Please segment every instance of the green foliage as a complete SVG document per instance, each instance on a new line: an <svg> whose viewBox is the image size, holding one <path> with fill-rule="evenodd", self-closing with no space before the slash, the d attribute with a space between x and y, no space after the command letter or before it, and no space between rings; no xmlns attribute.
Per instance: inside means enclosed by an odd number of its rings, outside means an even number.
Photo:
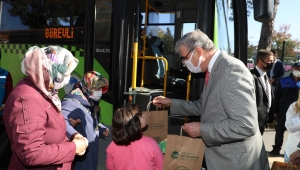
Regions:
<svg viewBox="0 0 300 170"><path fill-rule="evenodd" d="M167 27L165 32L163 29L159 28L158 29L158 34L157 32L158 37L162 39L164 46L164 51L167 52L174 52L174 39L173 35L172 35L169 27ZM156 32L156 29L151 29L149 33L148 32L148 37L150 37L150 39L153 35L154 37L154 32Z"/></svg>
<svg viewBox="0 0 300 170"><path fill-rule="evenodd" d="M168 27L165 34L164 32L163 40L164 42L164 50L169 52L173 52L174 50L174 38L172 34L171 33L170 29Z"/></svg>
<svg viewBox="0 0 300 170"><path fill-rule="evenodd" d="M19 16L22 24L27 26L31 29L43 28L49 26L62 26L61 21L68 23L72 26L75 22L76 18L73 16L77 16L85 12L85 6L86 0L42 0L44 1L36 0L5 0L3 1L11 5L13 7L8 11L10 15L14 17Z"/></svg>
<svg viewBox="0 0 300 170"><path fill-rule="evenodd" d="M272 40L271 49L276 49L277 53L277 57L282 55L283 45L284 40L286 42L284 52L284 56L285 60L291 58L289 59L295 60L292 58L295 58L297 50L298 52L300 48L300 41L297 39L292 39L292 35L289 33L288 32L290 28L290 25L281 25L278 31L274 30L273 29L273 33L271 37Z"/></svg>
<svg viewBox="0 0 300 170"><path fill-rule="evenodd" d="M256 49L257 47L252 45L248 45L248 54L247 58L252 58L253 56L254 54L255 56Z"/></svg>

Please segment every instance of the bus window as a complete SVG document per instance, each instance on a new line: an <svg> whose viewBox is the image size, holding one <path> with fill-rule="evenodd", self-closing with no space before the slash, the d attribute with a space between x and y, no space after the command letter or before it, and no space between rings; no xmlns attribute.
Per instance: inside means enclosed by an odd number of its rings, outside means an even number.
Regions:
<svg viewBox="0 0 300 170"><path fill-rule="evenodd" d="M94 68L95 68L105 76L108 77L109 72L110 68L110 56L111 52L110 51L111 32L112 26L111 28L112 6L112 0L96 0L96 10L95 27L94 32L95 30L95 44L94 59L95 57Z"/></svg>
<svg viewBox="0 0 300 170"><path fill-rule="evenodd" d="M149 40L152 36L157 36L162 39L163 43L163 52L165 53L170 52L174 52L174 26L160 26L162 25L156 26L154 26L150 25L152 26L147 26L146 30L146 34Z"/></svg>
<svg viewBox="0 0 300 170"><path fill-rule="evenodd" d="M2 37L7 37L6 42L15 43L45 43L54 44L56 42L60 42L64 41L70 43L83 43L83 36L82 31L83 27L79 27L75 26L76 21L80 15L85 13L85 6L86 2L83 0L60 0L54 1L46 0L40 3L42 1L31 1L31 4L24 1L11 1L9 2L5 1L1 1L2 7L2 11L0 27L0 33Z"/></svg>
<svg viewBox="0 0 300 170"><path fill-rule="evenodd" d="M96 3L96 11L95 30L95 41L110 41L111 25L112 6L112 0L108 0L105 4L102 0L97 0Z"/></svg>
<svg viewBox="0 0 300 170"><path fill-rule="evenodd" d="M182 36L189 32L190 32L196 29L196 23L183 23L182 28Z"/></svg>
<svg viewBox="0 0 300 170"><path fill-rule="evenodd" d="M175 22L175 14L173 13L167 13L169 14L162 13L158 14L155 12L149 12L149 17L148 24L174 24Z"/></svg>
<svg viewBox="0 0 300 170"><path fill-rule="evenodd" d="M163 47L163 52L166 53L174 52L174 40L175 20L175 14L173 13L163 14L165 13L159 14L158 14L154 12L150 12L149 15L148 19L149 17L148 24L146 30L146 34L149 40L152 36L157 36L162 39L164 48Z"/></svg>

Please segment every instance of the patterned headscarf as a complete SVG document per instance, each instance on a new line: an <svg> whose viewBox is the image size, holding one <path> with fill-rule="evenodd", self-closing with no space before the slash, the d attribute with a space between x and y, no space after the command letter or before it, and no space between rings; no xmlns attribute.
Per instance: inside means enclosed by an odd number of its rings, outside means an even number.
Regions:
<svg viewBox="0 0 300 170"><path fill-rule="evenodd" d="M90 95L91 95L93 91L97 91L102 90L102 94L106 93L108 89L109 85L108 80L99 73L95 71L90 71L86 73L85 74L82 80L77 83L76 84L71 92L71 94L81 94L77 92L76 93L76 89L79 89L83 94L88 101L93 107L94 103L94 102L91 98L90 100Z"/></svg>
<svg viewBox="0 0 300 170"><path fill-rule="evenodd" d="M44 50L36 46L32 46L34 47L29 48L24 57L21 63L21 68L23 73L29 76L29 78L41 91L43 93L49 98L50 98L59 111L61 111L61 104L60 100L57 95L57 91L53 90L53 83L56 82L66 80L66 77L70 77L70 73L74 70L78 63L78 60L71 55L68 63L60 63L54 62L50 59L46 55ZM65 56L61 56L62 58Z"/></svg>
<svg viewBox="0 0 300 170"><path fill-rule="evenodd" d="M69 94L78 95L82 97L82 99L87 100L90 105L90 111L93 115L95 117L99 118L100 115L101 117L100 112L99 101L96 101L90 98L90 96L94 90L102 90L102 94L106 93L108 89L109 85L109 84L106 78L105 78L99 73L95 71L89 71L84 75L82 80L76 83L73 89Z"/></svg>

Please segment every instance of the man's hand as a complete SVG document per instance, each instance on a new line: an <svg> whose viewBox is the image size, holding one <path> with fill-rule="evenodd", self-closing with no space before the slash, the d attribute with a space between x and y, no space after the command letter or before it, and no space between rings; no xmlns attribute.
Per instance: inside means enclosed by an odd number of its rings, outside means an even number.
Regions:
<svg viewBox="0 0 300 170"><path fill-rule="evenodd" d="M200 137L201 135L200 129L201 123L199 122L194 122L190 123L187 123L182 126L182 128L189 136L194 138L196 137Z"/></svg>
<svg viewBox="0 0 300 170"><path fill-rule="evenodd" d="M69 118L69 120L71 124L74 128L79 124L81 123L81 120L79 118L76 120L75 120L71 118Z"/></svg>
<svg viewBox="0 0 300 170"><path fill-rule="evenodd" d="M271 85L274 81L274 78L270 78L269 81Z"/></svg>
<svg viewBox="0 0 300 170"><path fill-rule="evenodd" d="M158 96L154 98L153 101L153 105L160 108L163 106L170 106L172 101L171 100L170 98L167 98L163 96Z"/></svg>

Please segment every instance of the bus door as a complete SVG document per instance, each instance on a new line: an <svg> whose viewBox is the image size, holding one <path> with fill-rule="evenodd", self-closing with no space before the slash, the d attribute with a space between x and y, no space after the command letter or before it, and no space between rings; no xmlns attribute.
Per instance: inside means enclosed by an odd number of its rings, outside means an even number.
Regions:
<svg viewBox="0 0 300 170"><path fill-rule="evenodd" d="M187 33L196 29L197 29L197 1L191 1L187 3L183 1L181 1L178 5L176 11L176 17L175 38L175 42ZM193 74L191 74L189 70L181 63L181 56L178 54L172 54L174 55L173 60L174 63L178 63L178 66L182 72L185 72L186 86L185 98L183 99L190 100L198 100L200 96L201 92L200 90L202 89L201 84L203 87L203 73ZM197 116L189 116L191 117L183 116L171 116L169 119L170 132L174 133L178 133L178 131L183 123L194 121L198 121L201 119Z"/></svg>

